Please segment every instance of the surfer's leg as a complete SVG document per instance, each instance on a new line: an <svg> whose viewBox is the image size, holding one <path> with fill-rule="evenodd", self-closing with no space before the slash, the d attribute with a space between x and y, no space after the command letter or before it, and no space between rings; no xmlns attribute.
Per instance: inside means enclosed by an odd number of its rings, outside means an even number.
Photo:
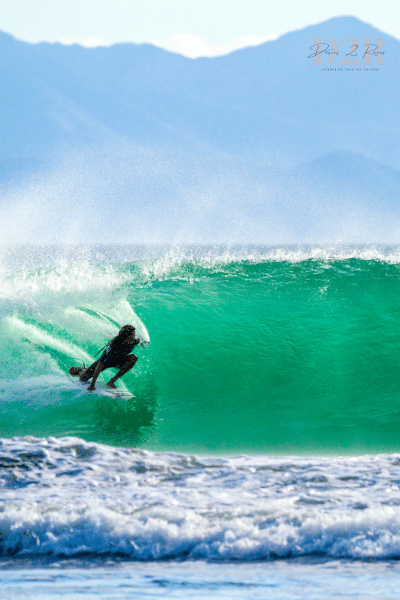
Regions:
<svg viewBox="0 0 400 600"><path fill-rule="evenodd" d="M116 381L130 370L132 369L138 359L138 357L134 354L128 356L126 362L121 365L119 365L120 370L118 372L115 376L111 378L107 384L108 387L112 388L116 388L115 384L115 380Z"/></svg>
<svg viewBox="0 0 400 600"><path fill-rule="evenodd" d="M86 382L90 379L91 379L95 371L97 365L100 359L96 361L86 369L82 370L82 371L79 375L79 379L82 381Z"/></svg>

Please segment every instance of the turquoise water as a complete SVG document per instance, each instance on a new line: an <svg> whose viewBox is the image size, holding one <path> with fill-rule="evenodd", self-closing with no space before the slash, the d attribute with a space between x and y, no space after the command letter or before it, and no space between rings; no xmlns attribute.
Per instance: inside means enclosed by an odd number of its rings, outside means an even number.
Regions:
<svg viewBox="0 0 400 600"><path fill-rule="evenodd" d="M71 435L115 445L216 454L257 453L327 454L399 451L400 412L399 356L400 344L400 248L146 248L130 247L86 248L4 248L1 257L0 313L2 321L0 345L2 419L0 437L24 436ZM124 377L124 385L137 396L132 406L113 405L75 388L66 377L67 365L93 361L95 354L123 323L135 323L141 336L151 342L146 349L139 349L139 360L133 371Z"/></svg>

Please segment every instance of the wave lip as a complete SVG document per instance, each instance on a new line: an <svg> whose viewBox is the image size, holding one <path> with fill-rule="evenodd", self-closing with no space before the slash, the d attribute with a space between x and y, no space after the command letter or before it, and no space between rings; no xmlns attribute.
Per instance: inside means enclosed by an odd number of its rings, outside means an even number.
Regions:
<svg viewBox="0 0 400 600"><path fill-rule="evenodd" d="M392 454L356 457L313 458L246 456L224 458L117 448L70 437L58 438L7 438L0 443L0 482L1 486L0 551L2 556L76 556L121 555L140 560L180 559L237 560L249 561L279 557L285 558L318 554L332 557L381 559L400 557L400 496L398 475L400 455Z"/></svg>

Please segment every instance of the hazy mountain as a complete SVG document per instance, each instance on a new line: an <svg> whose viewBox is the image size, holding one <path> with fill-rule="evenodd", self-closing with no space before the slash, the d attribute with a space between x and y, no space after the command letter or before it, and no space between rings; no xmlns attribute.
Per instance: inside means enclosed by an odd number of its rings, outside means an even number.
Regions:
<svg viewBox="0 0 400 600"><path fill-rule="evenodd" d="M44 43L32 44L19 41L4 33L0 35L0 52L1 102L0 125L2 133L0 157L50 155L55 151L107 143L117 147L132 143L154 147L176 144L207 151L211 149L243 157L264 158L276 164L288 161L297 163L334 150L352 150L396 166L400 165L400 115L398 110L400 42L353 17L340 17L286 35L257 47L240 50L224 57L189 59L149 45L121 44L105 48L87 48ZM331 66L339 68L346 44L341 45L342 38L353 37L362 45L365 36L384 38L385 63L378 72L322 72L309 57L315 36L328 36L336 41L341 54ZM372 57L373 66L379 63Z"/></svg>
<svg viewBox="0 0 400 600"><path fill-rule="evenodd" d="M285 35L275 41L217 58L188 59L148 45L121 44L108 48L86 48L56 44L29 44L0 33L1 108L0 113L0 234L2 241L125 242L258 242L271 243L313 241L397 241L400 229L399 199L400 185L400 116L398 102L400 42L353 17L341 17ZM363 46L367 37L384 39L385 63L376 70L347 70L339 64L353 37ZM315 37L327 37L336 41L340 54L330 67L345 70L325 71L309 58Z"/></svg>

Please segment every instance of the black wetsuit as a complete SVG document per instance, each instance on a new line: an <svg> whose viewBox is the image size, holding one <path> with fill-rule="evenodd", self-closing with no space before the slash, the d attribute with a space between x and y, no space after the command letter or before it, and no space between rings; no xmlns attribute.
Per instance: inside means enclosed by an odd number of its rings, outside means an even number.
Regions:
<svg viewBox="0 0 400 600"><path fill-rule="evenodd" d="M90 366L88 368L86 372L86 376L88 375L90 379L93 375L97 365L100 359L102 363L102 368L100 372L109 368L116 368L121 369L125 363L127 357L140 342L140 338L135 338L134 342L129 344L123 343L116 335L109 343L102 354L99 360L96 361Z"/></svg>

